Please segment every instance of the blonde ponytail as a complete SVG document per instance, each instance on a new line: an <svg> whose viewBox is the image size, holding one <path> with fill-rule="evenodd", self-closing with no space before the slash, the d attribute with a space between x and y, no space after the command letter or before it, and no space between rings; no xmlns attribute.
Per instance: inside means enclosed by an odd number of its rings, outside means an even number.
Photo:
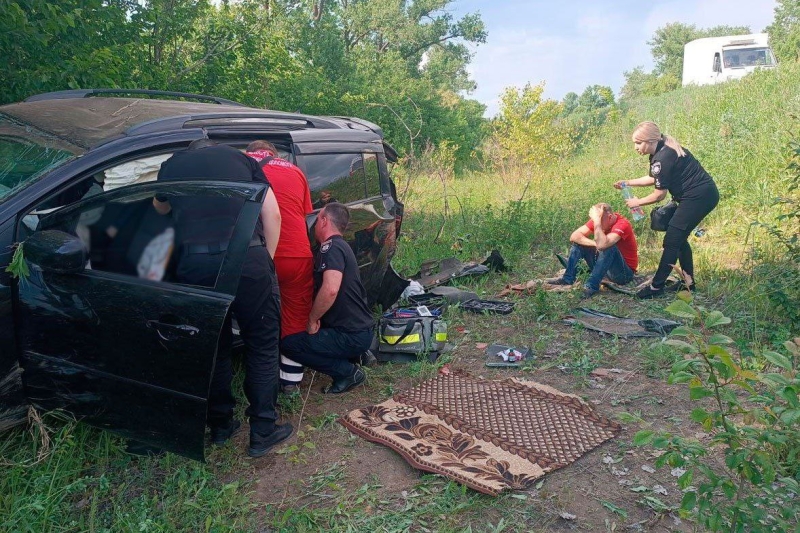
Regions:
<svg viewBox="0 0 800 533"><path fill-rule="evenodd" d="M675 151L679 157L685 156L685 152L681 146L675 138L671 136L662 134L657 125L653 122L649 121L645 121L637 125L633 133L633 138L638 141L649 142L657 142L663 139L665 145L669 147Z"/></svg>

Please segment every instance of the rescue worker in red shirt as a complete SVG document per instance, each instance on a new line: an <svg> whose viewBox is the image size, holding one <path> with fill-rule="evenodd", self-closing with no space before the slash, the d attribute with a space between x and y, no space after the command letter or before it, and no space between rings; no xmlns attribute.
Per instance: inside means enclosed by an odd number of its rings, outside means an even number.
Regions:
<svg viewBox="0 0 800 533"><path fill-rule="evenodd" d="M613 212L608 203L598 203L589 210L590 220L572 233L570 240L572 244L563 277L546 281L552 285L572 285L575 281L580 260L584 259L592 272L586 282L582 298L589 298L599 291L601 281L607 276L612 282L622 285L627 284L632 280L638 266L638 252L636 239L629 221L619 213Z"/></svg>
<svg viewBox="0 0 800 533"><path fill-rule="evenodd" d="M309 315L312 307L314 286L313 275L313 259L305 217L313 211L308 182L302 170L293 164L279 157L276 147L268 141L259 140L248 144L246 154L258 161L276 196L282 219L281 232L274 258L281 300L281 338L306 330ZM280 363L280 384L282 393L290 394L296 391L303 377L303 366L281 354Z"/></svg>

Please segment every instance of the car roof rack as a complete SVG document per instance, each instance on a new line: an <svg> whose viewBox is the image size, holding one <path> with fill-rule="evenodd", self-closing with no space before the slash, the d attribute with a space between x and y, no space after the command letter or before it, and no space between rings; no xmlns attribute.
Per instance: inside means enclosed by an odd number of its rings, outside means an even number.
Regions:
<svg viewBox="0 0 800 533"><path fill-rule="evenodd" d="M137 95L160 96L168 96L190 100L196 100L207 101L222 105L228 105L242 107L247 107L243 104L227 99L212 96L189 93L171 91L140 89L117 89L102 88L98 89L87 89L67 90L44 93L35 95L25 99L25 102L30 102L50 100L65 99L87 98L95 96L106 95Z"/></svg>

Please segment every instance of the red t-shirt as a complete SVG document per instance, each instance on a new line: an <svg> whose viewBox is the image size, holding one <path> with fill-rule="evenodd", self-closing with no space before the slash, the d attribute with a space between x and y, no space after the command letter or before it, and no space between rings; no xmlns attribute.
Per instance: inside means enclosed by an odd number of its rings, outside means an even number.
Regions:
<svg viewBox="0 0 800 533"><path fill-rule="evenodd" d="M262 167L264 174L271 185L277 201L281 215L281 230L275 257L314 257L311 251L306 222L306 215L313 211L308 182L301 169L284 159L274 157ZM260 150L253 152L247 152L247 155L260 162L266 157L272 155L267 151Z"/></svg>
<svg viewBox="0 0 800 533"><path fill-rule="evenodd" d="M638 267L638 249L636 239L630 222L624 217L618 213L614 213L618 218L607 233L615 233L619 235L620 239L616 244L626 264L635 272ZM594 231L594 224L592 220L589 220L586 225L593 234Z"/></svg>

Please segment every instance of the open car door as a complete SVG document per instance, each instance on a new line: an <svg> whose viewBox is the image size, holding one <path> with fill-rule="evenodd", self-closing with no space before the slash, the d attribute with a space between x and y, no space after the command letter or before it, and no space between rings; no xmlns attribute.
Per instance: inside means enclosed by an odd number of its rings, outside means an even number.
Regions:
<svg viewBox="0 0 800 533"><path fill-rule="evenodd" d="M171 182L134 185L97 195L45 215L28 215L19 226L20 233L32 231L22 246L31 274L17 284L16 326L23 380L30 404L42 409L64 409L89 424L202 461L208 394L217 351L230 348L222 343L224 328L230 328L229 310L235 294L242 266L266 190L264 184L223 182ZM158 214L153 205L154 196L234 202L241 207L213 287L190 286L176 283L172 274L183 250L170 214Z"/></svg>

